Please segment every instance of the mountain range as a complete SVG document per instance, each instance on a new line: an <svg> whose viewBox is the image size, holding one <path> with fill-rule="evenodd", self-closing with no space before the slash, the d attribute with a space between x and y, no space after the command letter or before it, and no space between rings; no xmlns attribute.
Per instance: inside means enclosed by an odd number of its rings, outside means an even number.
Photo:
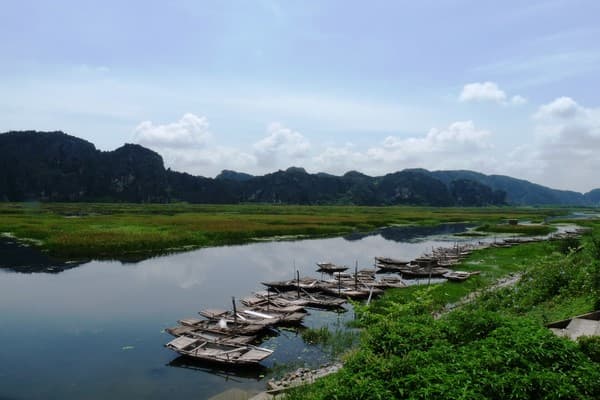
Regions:
<svg viewBox="0 0 600 400"><path fill-rule="evenodd" d="M586 206L600 204L600 188L584 194L572 191L557 190L523 180L501 175L489 175L467 170L443 171L430 171L423 169L407 169L374 178L353 170L341 176L323 173L309 174L302 168L294 167L259 176L224 169L215 179L165 169L162 157L158 153L136 144L126 144L113 151L99 151L91 142L60 132L12 131L0 134L0 201L33 201L162 202L184 201L194 203L234 203L253 202L294 204L419 205L442 206L531 205L563 205Z"/></svg>

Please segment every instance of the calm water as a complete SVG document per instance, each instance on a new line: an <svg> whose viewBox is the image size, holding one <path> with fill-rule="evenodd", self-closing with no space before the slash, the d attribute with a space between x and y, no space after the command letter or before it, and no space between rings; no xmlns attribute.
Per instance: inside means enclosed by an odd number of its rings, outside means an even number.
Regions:
<svg viewBox="0 0 600 400"><path fill-rule="evenodd" d="M304 275L320 276L315 271L315 261L330 261L351 266L372 267L374 255L411 259L436 246L462 240L449 234L464 231L465 225L444 225L436 228L390 228L345 238L256 243L238 246L210 248L148 259L137 263L124 263L117 261L94 261L78 264L67 264L44 258L33 250L4 243L0 250L0 399L43 399L170 398L189 395L196 399L207 398L233 387L257 391L264 389L266 380L278 370L280 365L316 365L323 361L324 355L317 346L305 346L297 332L288 329L262 343L276 352L264 364L264 368L242 372L217 370L200 365L192 365L163 346L171 337L162 331L182 317L193 316L201 309L211 307L230 308L231 296L242 297L261 287L259 281L287 279L293 276L294 266ZM351 311L341 314L312 310L303 325L311 327L343 325L352 315Z"/></svg>

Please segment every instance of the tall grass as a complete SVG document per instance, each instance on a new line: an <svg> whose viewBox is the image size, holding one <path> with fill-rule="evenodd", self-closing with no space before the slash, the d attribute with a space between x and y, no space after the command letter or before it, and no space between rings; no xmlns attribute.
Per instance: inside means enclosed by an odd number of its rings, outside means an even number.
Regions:
<svg viewBox="0 0 600 400"><path fill-rule="evenodd" d="M357 231L365 231L388 225L420 225L467 221L496 222L509 218L534 219L568 212L560 209L504 208L499 207L487 208L367 207L341 206L290 206L255 204L245 205L136 204L54 203L0 203L0 232L9 232L20 238L29 238L41 241L42 247L55 255L74 257L108 257L139 253L154 253L182 247L208 246L246 242L253 239L284 235L303 235L318 236L335 235Z"/></svg>

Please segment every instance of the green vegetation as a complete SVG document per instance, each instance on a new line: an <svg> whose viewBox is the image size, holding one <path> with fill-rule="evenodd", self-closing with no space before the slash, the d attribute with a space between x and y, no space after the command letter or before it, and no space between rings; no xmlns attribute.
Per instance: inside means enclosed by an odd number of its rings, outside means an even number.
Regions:
<svg viewBox="0 0 600 400"><path fill-rule="evenodd" d="M518 225L504 224L485 224L476 228L476 231L480 232L495 233L515 234L528 235L546 235L555 231L556 229L552 226L540 224L527 224L523 225L519 224Z"/></svg>
<svg viewBox="0 0 600 400"><path fill-rule="evenodd" d="M327 206L237 205L144 204L50 203L0 203L0 232L10 233L20 239L32 239L44 249L57 256L78 257L109 257L166 252L184 248L241 243L260 238L295 235L320 236L335 235L358 231L365 231L388 225L431 225L447 222L497 223L507 218L524 219L541 219L566 213L567 209L489 207L485 208L441 208L400 206L392 207Z"/></svg>
<svg viewBox="0 0 600 400"><path fill-rule="evenodd" d="M324 327L314 329L312 328L308 328L302 331L301 335L304 342L311 345L319 345L331 358L336 358L357 344L359 336L357 330L352 330L337 328L334 331L330 330L328 326L322 326Z"/></svg>
<svg viewBox="0 0 600 400"><path fill-rule="evenodd" d="M600 338L584 338L576 342L556 336L543 324L590 311L600 304L600 222L587 222L593 229L591 234L581 240L582 248L566 241L546 242L484 250L473 253L459 268L467 270L478 269L482 273L462 284L448 283L424 288L415 287L390 291L370 306L357 306L358 322L363 328L360 346L346 355L345 366L340 372L322 379L313 385L289 392L292 399L600 399ZM515 284L486 290L493 282L512 273L519 273L522 278ZM447 303L454 303L470 293L471 300L452 312L443 312Z"/></svg>

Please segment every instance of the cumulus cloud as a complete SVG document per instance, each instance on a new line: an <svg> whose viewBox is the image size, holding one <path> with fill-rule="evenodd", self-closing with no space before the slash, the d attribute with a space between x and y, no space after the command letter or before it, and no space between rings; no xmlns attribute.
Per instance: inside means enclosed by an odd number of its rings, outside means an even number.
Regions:
<svg viewBox="0 0 600 400"><path fill-rule="evenodd" d="M203 147L211 137L208 120L204 117L199 117L191 113L187 113L178 121L173 123L162 125L156 125L151 121L145 121L139 124L135 129L135 138L138 143L151 147L168 148L176 148Z"/></svg>
<svg viewBox="0 0 600 400"><path fill-rule="evenodd" d="M549 103L541 106L540 106L538 110L534 115L534 118L541 121L550 121L558 119L568 119L574 117L577 113L581 113L585 110L577 104L571 97L560 97Z"/></svg>
<svg viewBox="0 0 600 400"><path fill-rule="evenodd" d="M353 143L347 143L341 146L328 146L312 159L313 163L321 171L337 174L342 174L351 170L359 170L362 172L366 172L370 170L365 168L368 164L370 159L366 152L360 152Z"/></svg>
<svg viewBox="0 0 600 400"><path fill-rule="evenodd" d="M484 82L477 82L465 84L459 96L459 101L464 102L493 102L505 105L509 104L518 105L526 103L527 101L523 96L515 95L509 99L505 91L501 90L495 82L488 81Z"/></svg>
<svg viewBox="0 0 600 400"><path fill-rule="evenodd" d="M279 123L270 123L266 129L266 135L255 142L249 151L245 151L239 148L223 146L216 142L216 137L210 132L208 118L189 113L184 115L176 122L164 124L156 124L151 121L145 121L139 124L134 130L134 140L140 144L150 148L162 155L166 165L173 169L205 176L213 176L217 174L223 169L233 169L255 173L271 172L274 168L287 168L297 160L306 159L311 148L310 142L300 133L289 128Z"/></svg>
<svg viewBox="0 0 600 400"><path fill-rule="evenodd" d="M278 161L282 158L292 161L299 159L306 158L311 147L310 143L302 134L284 126L280 123L274 122L267 127L267 135L253 145L254 151L259 163L265 165L276 165Z"/></svg>
<svg viewBox="0 0 600 400"><path fill-rule="evenodd" d="M163 156L166 165L174 169L204 176L214 176L224 169L232 169L255 174L261 174L295 165L304 167L313 172L319 171L342 174L350 170L357 170L370 175L379 175L407 168L423 167L429 169L471 169L487 173L500 173L520 177L557 188L585 191L600 186L596 173L600 168L600 109L583 106L570 97L560 97L539 107L531 118L533 131L523 132L523 141L517 146L496 152L494 134L489 130L480 128L471 120L454 122L444 127L433 128L421 135L402 136L392 135L380 139L379 143L363 146L346 143L341 145L320 143L313 144L301 133L280 123L270 123L263 132L258 132L254 141L250 139L245 150L242 146L228 147L216 143L218 137L210 133L208 119L188 113L174 123L158 124L148 121L140 123L135 129L134 134L139 143L151 148ZM532 133L531 141L527 140L527 133ZM508 102L518 102L513 96Z"/></svg>
<svg viewBox="0 0 600 400"><path fill-rule="evenodd" d="M600 170L600 159L596 156L600 151L600 109L584 107L569 97L560 97L550 102L540 106L533 116L535 135L535 141L532 145L519 147L509 155L509 162L510 172L526 174L532 179L559 188L585 191L595 187L600 187L600 182L596 171Z"/></svg>
<svg viewBox="0 0 600 400"><path fill-rule="evenodd" d="M458 151L488 148L490 145L487 140L491 134L489 131L476 129L473 121L457 121L442 129L433 128L423 137L414 137L403 139L391 136L387 137L383 143L383 149L395 151L400 150L405 153L411 154L416 153L433 153L453 151L458 150Z"/></svg>
<svg viewBox="0 0 600 400"><path fill-rule="evenodd" d="M188 113L182 116L178 121L165 124L155 124L151 121L145 121L139 124L134 130L134 140L140 144L157 151L163 158L167 167L177 170L205 176L212 176L218 173L222 168L230 168L244 170L252 167L257 163L254 155L241 150L216 144L213 136L209 129L209 122L206 117Z"/></svg>
<svg viewBox="0 0 600 400"><path fill-rule="evenodd" d="M458 100L463 102L478 101L490 101L501 102L506 99L506 95L504 91L500 90L497 84L493 82L488 81L480 83L476 82L467 84L464 86Z"/></svg>
<svg viewBox="0 0 600 400"><path fill-rule="evenodd" d="M373 174L380 174L405 168L424 167L431 169L446 168L475 168L480 169L488 164L492 158L489 153L493 148L491 141L492 132L476 128L472 121L457 121L442 129L433 128L425 135L405 138L394 136L388 136L377 146L370 147L362 153L347 145L340 148L329 147L324 152L314 159L317 165L336 171L354 169Z"/></svg>

